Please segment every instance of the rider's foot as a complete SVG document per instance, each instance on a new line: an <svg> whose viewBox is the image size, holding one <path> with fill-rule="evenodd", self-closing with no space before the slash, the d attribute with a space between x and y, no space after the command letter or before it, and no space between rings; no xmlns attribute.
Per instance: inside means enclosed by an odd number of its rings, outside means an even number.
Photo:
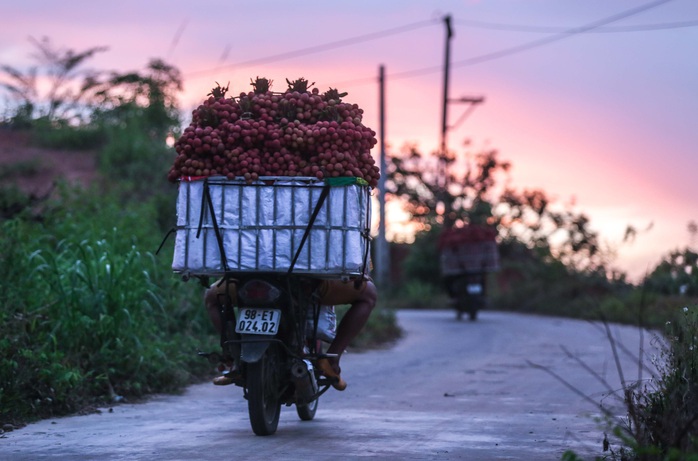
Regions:
<svg viewBox="0 0 698 461"><path fill-rule="evenodd" d="M212 380L214 385L223 386L233 384L234 382L233 378L227 375L223 375L216 377Z"/></svg>
<svg viewBox="0 0 698 461"><path fill-rule="evenodd" d="M225 372L220 376L215 377L213 380L213 385L223 386L233 384L235 384L240 381L241 377L242 377L240 373L237 369L233 368Z"/></svg>
<svg viewBox="0 0 698 461"><path fill-rule="evenodd" d="M346 389L347 385L346 381L343 380L340 375L340 371L338 366L333 366L327 358L322 358L317 360L317 365L323 375L331 379L332 381L332 385L336 390L342 391Z"/></svg>

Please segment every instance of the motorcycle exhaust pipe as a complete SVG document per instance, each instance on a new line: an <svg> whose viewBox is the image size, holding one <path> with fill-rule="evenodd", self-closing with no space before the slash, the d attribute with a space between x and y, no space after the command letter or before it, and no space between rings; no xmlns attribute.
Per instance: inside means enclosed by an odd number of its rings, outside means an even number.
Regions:
<svg viewBox="0 0 698 461"><path fill-rule="evenodd" d="M318 391L318 387L313 370L313 366L311 362L307 360L295 360L291 367L291 375L295 388L295 396L297 403L303 404L307 404L311 402Z"/></svg>

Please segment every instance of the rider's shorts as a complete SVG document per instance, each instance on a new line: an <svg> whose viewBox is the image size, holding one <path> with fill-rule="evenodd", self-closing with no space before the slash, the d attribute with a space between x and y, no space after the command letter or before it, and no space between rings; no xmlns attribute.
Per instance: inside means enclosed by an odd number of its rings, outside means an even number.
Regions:
<svg viewBox="0 0 698 461"><path fill-rule="evenodd" d="M357 286L354 280L323 280L317 290L320 297L320 303L324 305L333 305L350 304L359 299L366 288L368 277L367 277Z"/></svg>
<svg viewBox="0 0 698 461"><path fill-rule="evenodd" d="M320 300L320 304L327 305L334 305L351 304L359 299L366 288L370 277L365 276L363 280L357 285L354 280L322 280L317 290ZM209 287L219 294L224 293L227 284L230 296L235 298L235 285L222 283L219 279Z"/></svg>

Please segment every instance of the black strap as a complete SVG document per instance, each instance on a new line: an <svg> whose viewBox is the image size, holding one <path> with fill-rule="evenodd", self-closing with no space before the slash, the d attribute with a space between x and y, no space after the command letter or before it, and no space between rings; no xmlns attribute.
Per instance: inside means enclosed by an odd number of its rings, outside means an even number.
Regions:
<svg viewBox="0 0 698 461"><path fill-rule="evenodd" d="M289 268L288 273L290 275L294 268L296 262L313 225L316 218L326 198L329 194L330 187L328 184L324 184L321 194L310 218L298 248Z"/></svg>
<svg viewBox="0 0 698 461"><path fill-rule="evenodd" d="M366 270L368 262L370 249L370 242L371 238L368 230L364 232L364 236L366 240L366 249L364 254L362 268L360 277L354 281L354 288L358 289L365 278L366 274Z"/></svg>
<svg viewBox="0 0 698 461"><path fill-rule="evenodd" d="M366 228L362 233L362 234L366 241L366 247L363 259L361 274L354 282L355 289L358 289L366 277L366 270L368 263L370 251L370 244L371 238L370 233L370 229ZM370 217L370 197L367 203L367 213Z"/></svg>
<svg viewBox="0 0 698 461"><path fill-rule="evenodd" d="M158 255L160 251L171 234L176 232L176 228L174 227L167 232L160 245L155 253L155 255Z"/></svg>
<svg viewBox="0 0 698 461"><path fill-rule="evenodd" d="M215 234L221 257L224 270L227 274L229 271L227 260L223 243L223 239L218 225L210 193L208 178L204 178L204 188L202 196L202 200L200 218L196 237L199 238L203 226L205 207L208 206L209 211L213 225Z"/></svg>

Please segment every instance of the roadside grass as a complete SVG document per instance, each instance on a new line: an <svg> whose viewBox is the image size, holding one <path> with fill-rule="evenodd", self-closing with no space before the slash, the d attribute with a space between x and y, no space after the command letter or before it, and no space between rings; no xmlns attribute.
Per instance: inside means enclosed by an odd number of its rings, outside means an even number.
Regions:
<svg viewBox="0 0 698 461"><path fill-rule="evenodd" d="M640 343L634 352L634 346L624 345L612 334L608 321L602 321L621 385L620 389L610 385L602 375L563 347L564 352L606 388L603 401L595 401L573 383L548 368L529 362L530 366L543 370L596 407L603 416L599 422L605 433L600 451L604 453L595 460L628 461L698 461L698 304L673 310L673 320L666 321L663 330L641 330ZM633 376L621 367L621 355L628 355L636 361L637 369ZM562 461L578 461L582 459L571 449L563 455Z"/></svg>
<svg viewBox="0 0 698 461"><path fill-rule="evenodd" d="M652 365L652 374L648 380L627 383L623 389L623 399L628 415L620 421L610 422L609 427L622 442L620 448L609 447L610 459L622 461L665 461L698 460L698 304L675 310L674 320L666 322L663 336L655 337L655 343L660 349L660 355L646 358ZM637 366L646 366L641 356Z"/></svg>
<svg viewBox="0 0 698 461"><path fill-rule="evenodd" d="M95 404L137 399L153 392L176 392L185 385L198 380L210 367L196 355L197 349L216 343L201 307L201 292L183 289L171 275L171 255L154 256L153 252L163 234L148 217L157 213L148 202L126 205L103 192L71 189L64 185L57 200L41 203L41 212L28 211L0 222L0 278L2 282L0 320L0 423L18 425L35 419L71 413Z"/></svg>
<svg viewBox="0 0 698 461"><path fill-rule="evenodd" d="M352 350L359 351L389 347L393 343L401 338L403 333L397 322L395 311L393 308L387 307L380 302L378 302L362 331L354 339L350 345ZM339 322L350 306L347 305L336 306L337 318Z"/></svg>

